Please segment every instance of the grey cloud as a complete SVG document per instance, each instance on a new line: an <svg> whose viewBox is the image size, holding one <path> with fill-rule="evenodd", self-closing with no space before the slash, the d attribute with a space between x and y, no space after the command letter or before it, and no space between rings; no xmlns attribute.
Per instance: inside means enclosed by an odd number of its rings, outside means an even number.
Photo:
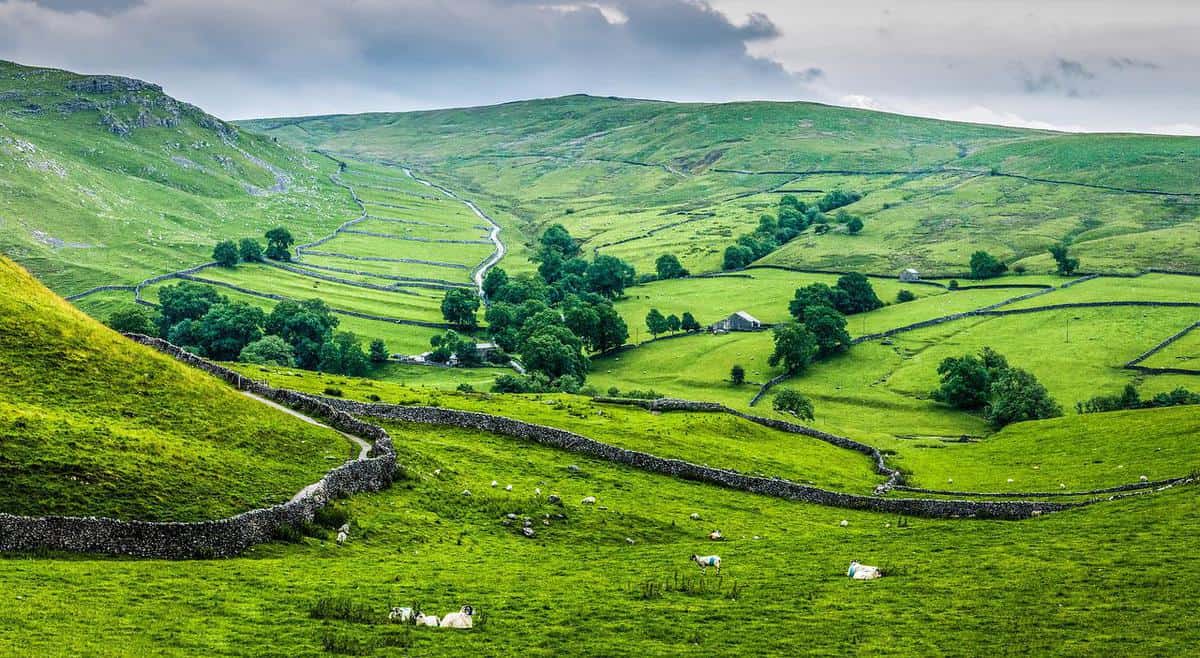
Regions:
<svg viewBox="0 0 1200 658"><path fill-rule="evenodd" d="M91 13L109 15L141 4L143 0L34 0L38 5L61 12L87 12Z"/></svg>
<svg viewBox="0 0 1200 658"><path fill-rule="evenodd" d="M825 72L823 69L816 67L810 67L796 74L798 78L807 83L815 82L825 77Z"/></svg>
<svg viewBox="0 0 1200 658"><path fill-rule="evenodd" d="M0 0L0 56L31 64L131 75L162 83L168 91L226 116L402 109L485 103L580 92L689 100L757 97L793 99L806 96L807 83L819 77L811 70L793 74L772 58L749 53L748 45L776 39L781 32L767 15L755 12L736 22L703 0L400 0L307 0L259 0L249 5L233 0L144 0L138 3L105 0L106 14L62 14L84 2Z"/></svg>
<svg viewBox="0 0 1200 658"><path fill-rule="evenodd" d="M1129 70L1133 69L1148 70L1160 70L1162 66L1153 61L1126 57L1113 57L1108 59L1108 64L1111 68L1119 70Z"/></svg>
<svg viewBox="0 0 1200 658"><path fill-rule="evenodd" d="M1088 93L1082 84L1097 78L1081 61L1057 58L1051 64L1043 66L1035 71L1022 64L1015 66L1023 90L1028 94L1041 94L1052 93L1074 98L1080 97Z"/></svg>

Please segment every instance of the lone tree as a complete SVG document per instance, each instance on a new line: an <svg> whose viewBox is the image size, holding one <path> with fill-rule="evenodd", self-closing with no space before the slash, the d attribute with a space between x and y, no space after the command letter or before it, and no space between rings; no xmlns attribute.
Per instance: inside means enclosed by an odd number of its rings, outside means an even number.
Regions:
<svg viewBox="0 0 1200 658"><path fill-rule="evenodd" d="M215 245L212 255L213 260L219 265L225 267L233 267L237 265L239 258L239 252L236 244L232 241L222 241Z"/></svg>
<svg viewBox="0 0 1200 658"><path fill-rule="evenodd" d="M794 389L782 388L775 393L773 401L773 409L779 412L791 414L802 420L812 421L814 417L814 407L811 400Z"/></svg>
<svg viewBox="0 0 1200 658"><path fill-rule="evenodd" d="M1079 265L1079 259L1068 256L1068 246L1065 242L1049 247L1049 251L1057 264L1057 271L1060 276L1068 276L1074 273L1077 269Z"/></svg>
<svg viewBox="0 0 1200 658"><path fill-rule="evenodd" d="M837 287L845 293L844 299L834 298L835 308L847 315L871 311L882 307L883 303L877 295L867 277L859 273L852 272L841 276L836 283Z"/></svg>
<svg viewBox="0 0 1200 658"><path fill-rule="evenodd" d="M480 299L469 290L455 288L447 291L441 304L441 309L444 319L450 323L462 327L474 327L477 323L476 315L480 305Z"/></svg>
<svg viewBox="0 0 1200 658"><path fill-rule="evenodd" d="M646 317L646 324L647 328L654 338L658 335L668 332L667 320L658 309L654 308L649 311Z"/></svg>
<svg viewBox="0 0 1200 658"><path fill-rule="evenodd" d="M745 381L745 368L739 364L736 364L732 366L730 373L730 380L735 385L742 385Z"/></svg>
<svg viewBox="0 0 1200 658"><path fill-rule="evenodd" d="M907 289L901 289L897 295L896 301L899 303L903 303L915 300L916 298L915 294Z"/></svg>
<svg viewBox="0 0 1200 658"><path fill-rule="evenodd" d="M274 260L285 261L290 261L290 248L294 243L294 239L288 230L282 227L277 227L266 232L265 236L267 241L266 257Z"/></svg>
<svg viewBox="0 0 1200 658"><path fill-rule="evenodd" d="M375 339L370 343L369 352L370 361L377 364L386 362L389 357L389 353L383 340L379 339Z"/></svg>
<svg viewBox="0 0 1200 658"><path fill-rule="evenodd" d="M806 327L796 322L787 322L775 326L773 330L775 347L774 351L768 360L769 365L773 367L782 363L788 373L800 372L811 363L819 348L816 338Z"/></svg>
<svg viewBox="0 0 1200 658"><path fill-rule="evenodd" d="M665 254L657 258L655 265L658 279L662 280L678 278L684 277L688 275L688 271L684 269L677 257L672 254Z"/></svg>
<svg viewBox="0 0 1200 658"><path fill-rule="evenodd" d="M238 250L241 260L248 262L261 262L263 259L263 251L261 245L257 240L250 238L245 238L240 241Z"/></svg>
<svg viewBox="0 0 1200 658"><path fill-rule="evenodd" d="M860 233L864 226L864 224L860 218L856 216L852 216L849 220L846 225L849 234L854 235Z"/></svg>
<svg viewBox="0 0 1200 658"><path fill-rule="evenodd" d="M980 250L974 253L971 257L970 262L971 278L976 279L985 279L997 277L1007 271L1007 265L997 259L985 251Z"/></svg>

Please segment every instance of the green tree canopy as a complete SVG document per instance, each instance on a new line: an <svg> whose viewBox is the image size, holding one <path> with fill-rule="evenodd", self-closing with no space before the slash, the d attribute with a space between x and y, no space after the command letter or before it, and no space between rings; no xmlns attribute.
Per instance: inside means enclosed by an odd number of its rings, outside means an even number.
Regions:
<svg viewBox="0 0 1200 658"><path fill-rule="evenodd" d="M633 267L621 259L607 255L598 255L586 270L586 279L589 290L610 299L614 299L622 295L626 287L633 285L636 273Z"/></svg>
<svg viewBox="0 0 1200 658"><path fill-rule="evenodd" d="M294 244L294 239L288 230L283 227L277 227L266 232L265 236L267 241L266 257L274 260L287 261L291 259L290 247Z"/></svg>
<svg viewBox="0 0 1200 658"><path fill-rule="evenodd" d="M263 259L263 251L261 245L257 240L250 238L245 238L240 241L238 250L241 260L248 262L261 262Z"/></svg>
<svg viewBox="0 0 1200 658"><path fill-rule="evenodd" d="M479 298L473 291L459 288L447 290L441 303L442 316L451 324L463 327L473 327L477 325L477 312L481 303Z"/></svg>
<svg viewBox="0 0 1200 658"><path fill-rule="evenodd" d="M973 253L970 259L971 278L979 280L997 277L1003 274L1008 269L1007 265L997 259L987 252L981 250Z"/></svg>
<svg viewBox="0 0 1200 658"><path fill-rule="evenodd" d="M218 242L213 249L212 258L218 265L225 267L232 267L236 266L239 260L239 253L237 245L231 240Z"/></svg>
<svg viewBox="0 0 1200 658"><path fill-rule="evenodd" d="M369 357L371 362L378 364L387 362L390 355L385 342L381 339L375 339L370 343L369 350Z"/></svg>
<svg viewBox="0 0 1200 658"><path fill-rule="evenodd" d="M815 336L804 326L794 321L778 324L773 328L775 348L768 360L769 365L773 367L782 364L788 373L796 373L802 371L811 363L819 348Z"/></svg>
<svg viewBox="0 0 1200 658"><path fill-rule="evenodd" d="M546 229L539 240L540 246L539 252L543 255L550 252L555 253L564 260L574 258L580 254L580 247L562 224L555 224Z"/></svg>
<svg viewBox="0 0 1200 658"><path fill-rule="evenodd" d="M882 307L883 303L876 294L868 278L860 273L849 273L839 277L836 286L845 293L845 297L835 300L835 308L847 315L871 311Z"/></svg>
<svg viewBox="0 0 1200 658"><path fill-rule="evenodd" d="M277 335L268 335L245 346L239 355L238 360L245 363L269 365L290 366L294 365L294 353L291 345Z"/></svg>
<svg viewBox="0 0 1200 658"><path fill-rule="evenodd" d="M851 340L846 328L846 319L843 314L828 306L812 306L807 309L803 324L811 332L817 343L819 356L827 356L847 350L850 346Z"/></svg>
<svg viewBox="0 0 1200 658"><path fill-rule="evenodd" d="M659 279L664 280L684 277L689 274L683 267L677 257L672 254L663 254L657 258L655 263L657 276Z"/></svg>
<svg viewBox="0 0 1200 658"><path fill-rule="evenodd" d="M198 320L214 305L226 300L213 287L193 282L185 281L180 283L163 287L159 292L159 298L161 317L161 331L164 336L172 326L185 319Z"/></svg>
<svg viewBox="0 0 1200 658"><path fill-rule="evenodd" d="M788 388L781 388L774 394L773 403L773 409L778 412L791 414L802 420L810 421L814 420L814 407L811 400L794 389Z"/></svg>
<svg viewBox="0 0 1200 658"><path fill-rule="evenodd" d="M338 326L339 320L322 300L316 298L298 302L289 300L278 303L266 319L265 326L266 333L280 336L294 348L297 367L312 369L317 367L320 359L319 351L322 345L330 339L334 328Z"/></svg>
<svg viewBox="0 0 1200 658"><path fill-rule="evenodd" d="M655 337L660 334L666 333L668 331L666 317L656 308L652 308L647 314L645 322L648 330Z"/></svg>
<svg viewBox="0 0 1200 658"><path fill-rule="evenodd" d="M1079 265L1079 260L1075 258L1070 257L1068 253L1068 246L1065 242L1049 247L1049 251L1056 262L1058 275L1068 276L1074 273L1077 269Z"/></svg>
<svg viewBox="0 0 1200 658"><path fill-rule="evenodd" d="M991 395L986 414L987 420L998 427L1017 422L1058 417L1062 415L1061 407L1052 399L1043 385L1029 372L1016 368L1009 368L991 385Z"/></svg>
<svg viewBox="0 0 1200 658"><path fill-rule="evenodd" d="M366 374L369 368L369 361L367 356L363 351L358 338L355 334L348 332L337 332L332 339L322 344L319 350L319 359L317 368L323 372L353 376L361 376Z"/></svg>
<svg viewBox="0 0 1200 658"><path fill-rule="evenodd" d="M140 306L133 305L123 307L110 314L105 323L114 330L123 333L133 333L151 336L158 334L157 322L158 320L150 310Z"/></svg>

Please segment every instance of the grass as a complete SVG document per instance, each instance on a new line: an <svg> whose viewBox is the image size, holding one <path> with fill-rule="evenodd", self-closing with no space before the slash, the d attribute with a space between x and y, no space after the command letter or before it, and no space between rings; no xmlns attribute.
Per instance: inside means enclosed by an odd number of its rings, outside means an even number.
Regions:
<svg viewBox="0 0 1200 658"><path fill-rule="evenodd" d="M653 414L644 410L596 403L585 397L564 395L535 396L466 394L414 385L411 381L387 382L345 377L296 376L295 371L244 365L240 369L245 375L267 380L275 385L318 394L327 386L334 385L349 399L415 405L429 405L494 413L529 422L556 427L628 449L749 472L777 476L835 489L869 491L882 480L872 472L870 460L857 452L846 451L814 439L776 431L724 414L698 413Z"/></svg>
<svg viewBox="0 0 1200 658"><path fill-rule="evenodd" d="M1188 528L1200 519L1193 487L1020 523L913 519L901 529L893 517L796 504L664 478L485 434L423 426L389 425L411 479L386 491L347 500L360 528L345 547L316 540L257 547L244 559L180 563L69 558L0 560L0 585L22 597L0 608L0 649L35 653L137 651L234 654L259 645L296 655L320 655L330 636L352 645L382 646L404 629L343 619L310 619L311 606L322 597L345 597L381 620L390 606L414 604L441 615L467 602L486 614L487 625L464 633L412 628L410 652L421 655L609 655L634 652L644 655L777 654L928 654L953 646L1002 654L1016 636L1028 652L1089 655L1101 652L1186 653L1198 634L1186 611L1194 600L1195 563L1185 557L1193 539ZM721 554L725 593L736 580L737 599L670 591L646 599L637 585L673 575L696 578L686 556L697 552ZM892 575L864 585L843 576L851 558L882 566ZM536 538L526 539L501 521L508 512L538 520ZM563 497L561 508L529 494L536 485ZM489 488L494 473L515 484L513 493ZM717 526L730 540L716 545L702 537ZM883 617L888 621L886 633L862 632ZM586 495L598 496L594 509L578 505ZM545 514L563 514L548 526L539 523ZM196 583L205 586L205 597L194 596ZM705 587L719 584L711 573Z"/></svg>
<svg viewBox="0 0 1200 658"><path fill-rule="evenodd" d="M0 283L11 293L0 300L0 374L6 383L0 409L0 511L18 514L96 515L149 520L199 520L235 514L251 508L282 502L350 455L350 445L336 433L266 409L210 377L133 343L106 329L49 292L9 260L0 257Z"/></svg>

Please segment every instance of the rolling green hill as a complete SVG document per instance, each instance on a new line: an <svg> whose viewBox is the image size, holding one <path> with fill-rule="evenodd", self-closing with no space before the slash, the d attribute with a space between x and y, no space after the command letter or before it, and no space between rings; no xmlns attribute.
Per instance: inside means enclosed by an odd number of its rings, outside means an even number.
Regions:
<svg viewBox="0 0 1200 658"><path fill-rule="evenodd" d="M0 257L0 285L7 293L0 298L0 377L6 382L0 395L0 512L29 515L62 514L149 520L205 520L285 501L349 455L351 446L337 433L270 410L207 375L121 337L57 297L10 260Z"/></svg>
<svg viewBox="0 0 1200 658"><path fill-rule="evenodd" d="M864 192L866 198L846 208L867 223L861 235L807 233L764 258L764 262L801 267L892 272L911 265L930 272L961 274L972 251L985 248L1010 263L1027 262L1032 271L1046 271L1050 263L1044 249L1052 243L1070 239L1086 270L1129 271L1152 266L1183 269L1200 269L1200 185L1190 173L1200 162L1200 138L1129 135L1073 135L939 121L805 103L687 104L575 96L475 108L406 113L258 120L244 125L277 137L364 160L412 164L485 202L514 229L531 236L550 223L562 222L589 247L629 259L646 272L660 253L673 250L694 273L720 269L722 252L738 234L752 230L762 212L771 212L781 193L790 192L810 201L829 189Z"/></svg>
<svg viewBox="0 0 1200 658"><path fill-rule="evenodd" d="M357 213L347 193L328 180L335 164L324 158L275 144L273 139L247 132L164 94L158 85L114 76L90 76L0 62L0 251L26 266L58 293L69 296L97 286L134 283L151 276L198 265L211 259L212 246L219 240L261 236L266 229L285 224L301 242L319 237Z"/></svg>

